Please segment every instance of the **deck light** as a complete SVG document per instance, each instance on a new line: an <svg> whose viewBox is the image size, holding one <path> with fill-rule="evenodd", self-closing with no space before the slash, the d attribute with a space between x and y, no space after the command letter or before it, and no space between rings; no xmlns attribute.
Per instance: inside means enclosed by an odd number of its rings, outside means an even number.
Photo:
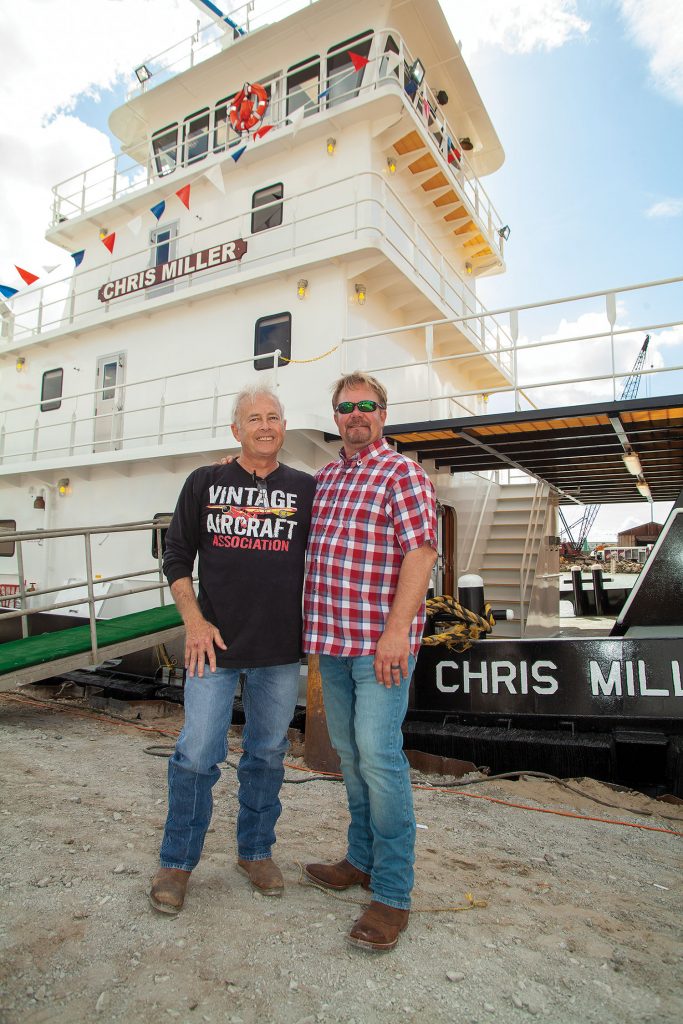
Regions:
<svg viewBox="0 0 683 1024"><path fill-rule="evenodd" d="M425 71L423 64L419 59L416 59L409 69L409 76L416 84L419 87L424 79Z"/></svg>
<svg viewBox="0 0 683 1024"><path fill-rule="evenodd" d="M70 482L69 478L63 478L58 481L57 487L57 491L60 497L63 497L71 493L71 489Z"/></svg>
<svg viewBox="0 0 683 1024"><path fill-rule="evenodd" d="M465 266L465 270L468 275L472 275L473 271L473 268L471 263L466 261Z"/></svg>
<svg viewBox="0 0 683 1024"><path fill-rule="evenodd" d="M297 296L299 300L303 300L306 296L307 293L308 283L307 279L300 279L297 284Z"/></svg>
<svg viewBox="0 0 683 1024"><path fill-rule="evenodd" d="M152 74L145 64L143 64L136 68L135 69L135 74L140 84L143 85L151 78Z"/></svg>
<svg viewBox="0 0 683 1024"><path fill-rule="evenodd" d="M327 139L327 144L326 146L328 155L333 156L335 152L336 148L336 139L332 137Z"/></svg>
<svg viewBox="0 0 683 1024"><path fill-rule="evenodd" d="M359 305L364 305L366 301L367 293L365 284L360 283L355 283L355 290L357 301Z"/></svg>
<svg viewBox="0 0 683 1024"><path fill-rule="evenodd" d="M461 146L463 150L468 152L473 150L474 146L469 137L464 137L459 140Z"/></svg>
<svg viewBox="0 0 683 1024"><path fill-rule="evenodd" d="M396 162L394 158L390 156L387 159L387 166L389 174L395 174L397 167Z"/></svg>
<svg viewBox="0 0 683 1024"><path fill-rule="evenodd" d="M38 510L45 511L46 506L44 494L40 494L35 497L33 504L34 510Z"/></svg>
<svg viewBox="0 0 683 1024"><path fill-rule="evenodd" d="M506 241L509 239L511 229L507 224L498 229L498 233L501 238Z"/></svg>
<svg viewBox="0 0 683 1024"><path fill-rule="evenodd" d="M17 372L20 373L24 371L26 364L26 359L22 356L17 356L15 366Z"/></svg>
<svg viewBox="0 0 683 1024"><path fill-rule="evenodd" d="M637 489L641 495L643 497L650 501L652 500L650 488L648 484L645 480L638 480L636 484Z"/></svg>
<svg viewBox="0 0 683 1024"><path fill-rule="evenodd" d="M629 452L621 456L629 473L635 476L639 476L642 475L642 468L639 457L635 452Z"/></svg>

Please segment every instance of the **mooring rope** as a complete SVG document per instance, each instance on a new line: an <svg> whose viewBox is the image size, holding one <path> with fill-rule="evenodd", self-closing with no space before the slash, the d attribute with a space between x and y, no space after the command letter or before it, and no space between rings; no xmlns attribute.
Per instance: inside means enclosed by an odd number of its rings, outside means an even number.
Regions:
<svg viewBox="0 0 683 1024"><path fill-rule="evenodd" d="M438 617L440 623L450 623L447 628L422 638L422 644L426 646L444 645L450 650L462 653L471 647L474 641L491 632L495 623L491 607L487 602L484 607L484 615L480 615L464 607L451 596L445 595L428 599L426 605L428 617Z"/></svg>

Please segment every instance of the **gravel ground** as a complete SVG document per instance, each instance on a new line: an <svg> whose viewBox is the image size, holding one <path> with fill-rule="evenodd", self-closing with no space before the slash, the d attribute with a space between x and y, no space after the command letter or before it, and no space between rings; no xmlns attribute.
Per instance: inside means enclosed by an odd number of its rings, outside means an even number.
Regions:
<svg viewBox="0 0 683 1024"><path fill-rule="evenodd" d="M522 1024L527 1020L613 1024L683 1021L681 917L681 841L683 809L584 779L575 785L617 806L608 808L541 780L471 782L466 791L415 789L418 830L415 905L408 930L392 954L371 954L348 947L343 936L358 913L359 898L327 893L300 882L300 864L343 855L347 820L342 786L324 781L284 786L276 856L288 884L281 900L256 895L234 865L235 777L228 767L217 787L214 820L182 914L177 919L154 912L145 896L155 868L165 813L165 759L144 753L146 746L173 741L155 731L97 716L77 702L47 705L6 693L0 700L4 785L0 796L2 915L0 946L0 1021L15 1024L106 1022L253 1024L390 1024L419 1021L429 1024ZM438 786L447 779L415 775L416 786ZM172 733L179 728L178 714L155 723ZM287 779L306 778L295 758Z"/></svg>

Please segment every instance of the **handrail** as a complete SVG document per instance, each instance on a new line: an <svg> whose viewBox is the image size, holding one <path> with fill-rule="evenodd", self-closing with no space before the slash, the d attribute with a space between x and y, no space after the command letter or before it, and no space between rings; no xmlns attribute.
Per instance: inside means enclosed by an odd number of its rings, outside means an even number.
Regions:
<svg viewBox="0 0 683 1024"><path fill-rule="evenodd" d="M532 574L532 559L538 552L538 534L539 522L542 522L545 511L543 499L548 487L536 479L520 567L520 636L524 636L526 630L528 611L531 601L531 595L527 596L529 589L529 581Z"/></svg>

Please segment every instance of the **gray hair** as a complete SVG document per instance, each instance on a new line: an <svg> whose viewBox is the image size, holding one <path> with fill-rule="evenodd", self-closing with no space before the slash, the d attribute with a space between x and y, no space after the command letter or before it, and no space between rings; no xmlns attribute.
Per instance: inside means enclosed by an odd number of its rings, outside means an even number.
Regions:
<svg viewBox="0 0 683 1024"><path fill-rule="evenodd" d="M262 396L272 399L276 404L279 410L282 420L284 421L284 407L278 395L269 385L265 384L255 383L247 386L241 389L235 397L232 412L232 422L239 426L240 420L241 407L248 403L253 404L257 398Z"/></svg>

